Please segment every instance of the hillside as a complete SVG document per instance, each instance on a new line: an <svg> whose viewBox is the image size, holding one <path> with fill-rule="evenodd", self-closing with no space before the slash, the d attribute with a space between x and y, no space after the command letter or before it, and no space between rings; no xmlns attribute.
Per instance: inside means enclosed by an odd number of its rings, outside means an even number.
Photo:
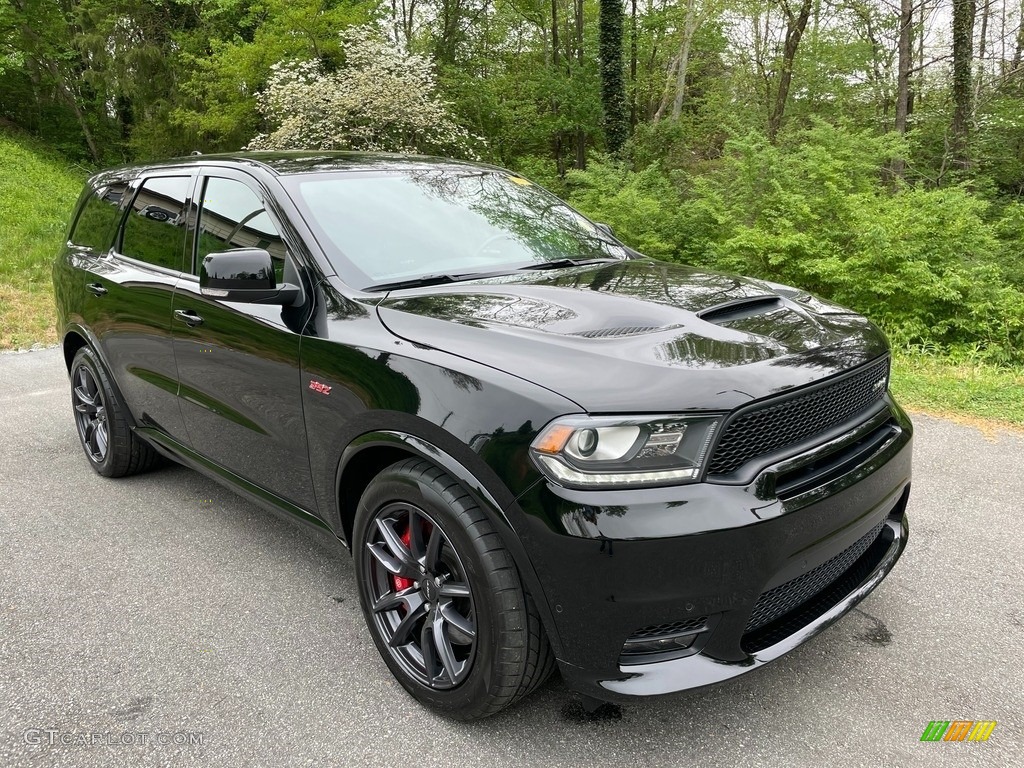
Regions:
<svg viewBox="0 0 1024 768"><path fill-rule="evenodd" d="M30 139L0 127L0 349L24 347L40 342L49 344L56 341L50 269L64 234L71 211L88 171L59 158Z"/></svg>

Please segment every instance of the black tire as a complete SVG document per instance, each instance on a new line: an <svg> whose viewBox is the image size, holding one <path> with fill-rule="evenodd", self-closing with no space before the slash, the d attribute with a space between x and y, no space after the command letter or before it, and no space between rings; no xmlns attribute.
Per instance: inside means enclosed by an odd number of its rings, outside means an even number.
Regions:
<svg viewBox="0 0 1024 768"><path fill-rule="evenodd" d="M487 717L530 693L550 676L554 668L554 658L532 598L524 588L514 562L488 518L455 480L428 462L410 458L387 468L373 479L361 497L354 525L353 547L360 600L368 628L385 663L404 688L421 703L442 714L464 721Z"/></svg>
<svg viewBox="0 0 1024 768"><path fill-rule="evenodd" d="M120 477L145 471L158 464L159 456L154 449L135 435L130 426L127 415L115 396L110 381L92 349L86 346L78 350L71 365L72 405L80 441L87 458L95 471L104 477Z"/></svg>

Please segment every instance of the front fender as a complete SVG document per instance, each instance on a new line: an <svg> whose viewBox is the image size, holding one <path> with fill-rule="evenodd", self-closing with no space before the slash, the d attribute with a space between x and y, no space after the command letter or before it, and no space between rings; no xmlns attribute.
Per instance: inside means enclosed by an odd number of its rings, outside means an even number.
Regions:
<svg viewBox="0 0 1024 768"><path fill-rule="evenodd" d="M561 653L561 644L556 631L552 613L532 560L527 552L520 532L526 530L525 514L492 470L475 455L474 470L468 469L464 461L423 437L399 430L387 429L367 432L360 435L346 448L339 463L336 479L339 495L343 488L346 470L368 451L397 450L427 460L451 475L473 499L476 504L488 517L515 562L523 582L537 607L556 656ZM342 520L345 511L339 508L335 520L330 521L337 532L345 532L346 537L351 530L351 521Z"/></svg>

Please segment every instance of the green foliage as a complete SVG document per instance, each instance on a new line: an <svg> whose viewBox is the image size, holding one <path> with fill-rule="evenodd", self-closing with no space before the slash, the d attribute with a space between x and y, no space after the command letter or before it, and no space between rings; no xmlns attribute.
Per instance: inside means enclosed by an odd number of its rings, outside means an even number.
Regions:
<svg viewBox="0 0 1024 768"><path fill-rule="evenodd" d="M0 131L0 228L0 241L3 245L3 253L0 257L0 349L25 345L54 338L54 316L50 270L61 244L69 217L86 176L85 169L73 166L35 142Z"/></svg>
<svg viewBox="0 0 1024 768"><path fill-rule="evenodd" d="M586 214L610 223L627 243L648 254L756 276L806 289L867 314L886 328L897 345L925 345L948 352L970 348L984 359L1001 363L1024 361L1024 298L1019 289L1020 271L1005 268L1007 245L1019 255L1024 217L1016 205L995 216L990 203L959 187L931 189L895 186L879 171L889 159L906 151L898 137L838 128L816 120L808 130L791 132L782 144L773 145L760 135L750 134L727 141L722 161L705 174L679 176L676 184L655 164L635 172L619 166L595 163L586 171L569 175L569 199Z"/></svg>
<svg viewBox="0 0 1024 768"><path fill-rule="evenodd" d="M676 205L671 204L678 196L670 180L653 165L638 172L633 172L607 158L602 161L592 161L586 171L573 170L568 173L566 181L568 201L591 218L610 225L620 239L640 251L655 258L671 259L677 255L683 246Z"/></svg>
<svg viewBox="0 0 1024 768"><path fill-rule="evenodd" d="M248 148L273 150L302 149L415 152L475 157L474 145L484 143L456 122L445 103L437 97L433 64L425 57L404 52L367 25L351 28L342 33L345 61L337 70L328 73L319 61L293 61L274 64L266 90L258 95L258 108L273 129L267 134L260 134L251 141Z"/></svg>
<svg viewBox="0 0 1024 768"><path fill-rule="evenodd" d="M193 147L209 151L234 151L246 145L263 127L257 105L257 94L265 88L275 64L290 60L314 60L330 71L339 65L343 57L338 33L350 26L365 22L372 12L372 3L365 0L263 0L253 3L242 0L221 0L214 4L201 6L204 30L182 40L184 47L180 56L185 73L169 119L173 127L193 137Z"/></svg>
<svg viewBox="0 0 1024 768"><path fill-rule="evenodd" d="M943 58L912 73L913 105L905 138L894 135L898 18L893 6L874 2L818 4L793 59L793 80L776 142L764 138L779 80L788 8L778 0L671 0L633 5L605 0L421 0L414 3L358 0L0 0L0 117L27 130L67 156L101 165L201 151L238 150L262 134L284 139L260 145L387 147L480 156L524 173L614 228L626 241L650 255L792 283L865 312L887 328L896 343L1006 364L1024 362L1024 204L1024 97L1013 36L1020 19L1019 2L992 5L984 66L960 59L955 75ZM29 263L43 264L38 216L18 214L30 234L4 233ZM390 53L365 59L345 31L368 23L388 38ZM307 61L309 81L278 102L260 96L286 84L276 63ZM926 18L926 40L949 40L949 15ZM675 115L676 71L685 49L688 62L679 115ZM956 14L960 54L971 39L962 13ZM405 88L419 73L426 88ZM906 168L899 180L888 170Z"/></svg>

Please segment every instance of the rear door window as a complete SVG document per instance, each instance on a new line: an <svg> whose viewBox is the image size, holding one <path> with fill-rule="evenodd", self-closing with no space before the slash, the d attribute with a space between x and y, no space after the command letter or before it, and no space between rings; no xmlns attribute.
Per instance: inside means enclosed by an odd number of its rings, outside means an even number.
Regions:
<svg viewBox="0 0 1024 768"><path fill-rule="evenodd" d="M191 181L189 175L147 178L138 191L126 216L122 231L121 254L153 265L181 272L185 243L185 208Z"/></svg>

